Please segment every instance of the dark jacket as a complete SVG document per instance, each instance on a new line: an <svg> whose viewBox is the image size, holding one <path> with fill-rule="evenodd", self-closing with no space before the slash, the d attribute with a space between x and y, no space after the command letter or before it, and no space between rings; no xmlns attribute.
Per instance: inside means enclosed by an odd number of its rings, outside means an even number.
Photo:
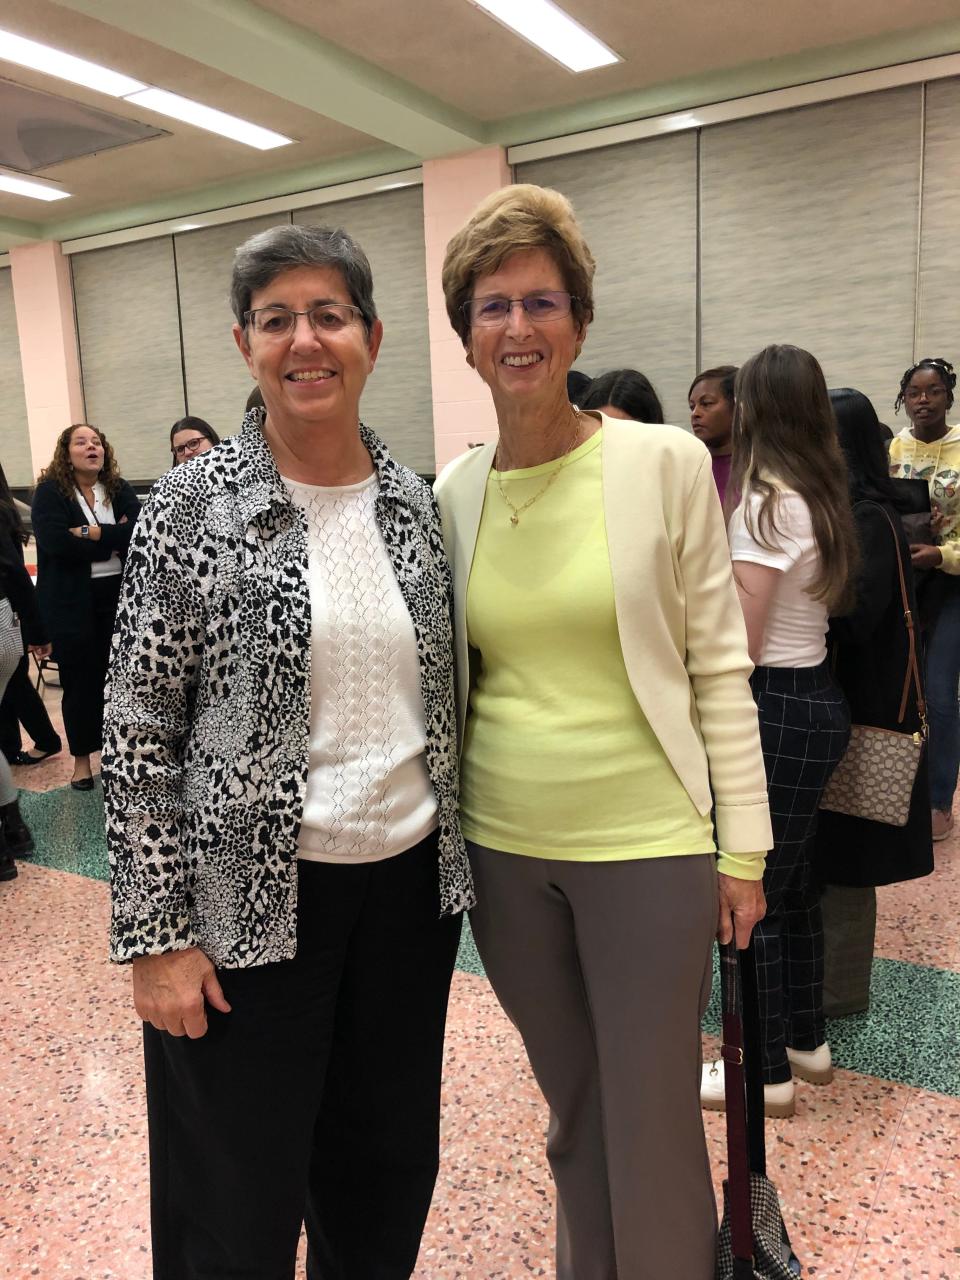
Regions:
<svg viewBox="0 0 960 1280"><path fill-rule="evenodd" d="M102 763L112 886L111 955L117 962L199 945L219 966L240 968L288 959L297 953L297 843L309 767L311 629L306 518L289 496L261 430L263 410L247 413L241 433L158 480L137 525L124 578L109 678ZM458 819L458 774L452 638L452 583L434 497L418 476L395 462L374 433L361 425L361 437L379 476L376 521L415 630L426 728L426 765L439 808L439 910L450 915L474 905L471 876Z"/></svg>
<svg viewBox="0 0 960 1280"><path fill-rule="evenodd" d="M897 724L908 658L908 644L894 541L888 521L876 504L856 501L854 509L862 560L855 610L844 618L831 620L829 642L836 677L849 703L852 723L914 733L921 725L912 683L903 724ZM821 809L813 854L814 870L821 883L863 887L879 886L924 876L934 870L927 763L925 752L914 783L908 823L902 828ZM908 544L897 512L884 503L897 531L911 609L916 609Z"/></svg>
<svg viewBox="0 0 960 1280"><path fill-rule="evenodd" d="M102 525L100 540L81 539L68 531L88 522L76 498L67 498L53 480L43 480L36 488L32 506L32 523L37 545L37 594L40 611L56 653L58 646L69 645L75 648L93 639L93 615L90 566L95 562L107 560L115 550L124 559L141 505L132 488L125 480L112 501L116 525ZM125 515L128 523L119 523Z"/></svg>
<svg viewBox="0 0 960 1280"><path fill-rule="evenodd" d="M19 617L24 644L42 645L48 641L37 605L34 585L24 564L23 545L15 529L12 519L8 519L5 512L0 511L0 596L8 599L13 610Z"/></svg>

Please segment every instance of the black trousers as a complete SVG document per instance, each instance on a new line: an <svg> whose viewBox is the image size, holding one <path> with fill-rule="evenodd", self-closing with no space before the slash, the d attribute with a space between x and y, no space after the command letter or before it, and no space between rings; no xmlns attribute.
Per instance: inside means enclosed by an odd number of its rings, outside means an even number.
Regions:
<svg viewBox="0 0 960 1280"><path fill-rule="evenodd" d="M9 682L0 702L0 750L10 761L20 752L22 745L20 730L21 724L33 740L38 750L46 752L54 752L60 750L62 743L52 724L42 699L31 679L28 655L24 655Z"/></svg>
<svg viewBox="0 0 960 1280"><path fill-rule="evenodd" d="M758 706L761 743L765 762L774 845L767 858L763 882L768 912L752 933L760 1008L763 1075L765 1083L785 1082L792 1077L785 1047L812 1051L826 1039L823 1007L824 943L819 887L812 876L810 852L822 793L848 742L850 725L849 711L842 693L833 680L826 662L814 668L756 667L750 682Z"/></svg>
<svg viewBox="0 0 960 1280"><path fill-rule="evenodd" d="M86 642L55 642L54 657L58 665L62 694L62 711L65 729L71 754L75 756L86 755L101 749L105 682L121 584L121 574L91 579L92 617L92 634Z"/></svg>
<svg viewBox="0 0 960 1280"><path fill-rule="evenodd" d="M448 992L461 929L461 916L439 918L437 843L435 835L396 858L360 866L299 862L298 953L292 961L217 972L233 1012L208 1011L209 1030L201 1039L176 1038L144 1026L150 1150L154 1280L293 1280L301 1224L307 1221L309 1280L408 1280L413 1271L438 1169L440 1080Z"/></svg>

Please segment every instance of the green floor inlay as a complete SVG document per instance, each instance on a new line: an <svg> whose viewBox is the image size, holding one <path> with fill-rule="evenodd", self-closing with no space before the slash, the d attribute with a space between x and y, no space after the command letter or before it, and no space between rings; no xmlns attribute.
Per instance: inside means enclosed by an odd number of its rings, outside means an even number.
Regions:
<svg viewBox="0 0 960 1280"><path fill-rule="evenodd" d="M78 792L66 787L43 793L20 792L20 806L24 817L34 836L36 851L31 860L35 864L76 873L98 880L107 880L109 875L105 836L102 792L98 784L92 792Z"/></svg>
<svg viewBox="0 0 960 1280"><path fill-rule="evenodd" d="M868 1013L828 1022L828 1036L836 1066L911 1086L960 1097L960 974L890 959L876 959L873 966L872 1003ZM45 793L20 792L21 808L37 842L33 863L106 881L108 870L100 787L89 793L77 793L68 787ZM482 977L484 972L469 925L465 922L456 967L464 972ZM719 978L715 975L713 996L703 1023L705 1032L717 1034L720 1026Z"/></svg>
<svg viewBox="0 0 960 1280"><path fill-rule="evenodd" d="M827 1036L835 1066L960 1098L960 974L896 960L879 958L873 961L870 1009L865 1013L827 1021ZM719 974L715 965L713 993L703 1024L705 1033L720 1034Z"/></svg>

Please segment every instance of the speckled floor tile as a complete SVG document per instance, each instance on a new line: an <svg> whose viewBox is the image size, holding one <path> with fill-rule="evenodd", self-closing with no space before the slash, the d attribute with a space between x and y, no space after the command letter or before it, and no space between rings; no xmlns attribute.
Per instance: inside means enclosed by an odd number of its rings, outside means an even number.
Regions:
<svg viewBox="0 0 960 1280"><path fill-rule="evenodd" d="M441 1144L444 1148L455 1139L475 1117L506 1092L524 1085L529 1076L529 1067L519 1035L503 1014L493 992L485 978L458 971L452 984L447 1026L457 1028L457 1035L447 1035L445 1044L441 1122Z"/></svg>
<svg viewBox="0 0 960 1280"><path fill-rule="evenodd" d="M847 1277L852 1267L894 1145L899 1124L911 1091L903 1086L839 1071L832 1086L820 1087L797 1082L797 1114L789 1120L769 1120L766 1127L768 1174L779 1192L784 1219L807 1277ZM721 1199L719 1186L726 1164L725 1120L719 1113L705 1113L705 1123L719 1203Z"/></svg>
<svg viewBox="0 0 960 1280"><path fill-rule="evenodd" d="M150 1274L145 1130L139 1028L130 1000L129 973L106 962L107 886L93 877L104 872L99 793L87 796L67 791L28 797L25 803L40 838L39 866L21 862L19 879L0 886L0 1275L5 1280L148 1280ZM831 1087L798 1086L797 1116L768 1124L769 1165L806 1276L826 1280L958 1280L960 1273L958 1158L960 1100L873 1077L882 1069L918 1072L904 1058L957 1057L957 976L889 960L879 962L879 987L888 994L874 1004L876 1024L833 1036L840 1057L863 1056L865 1075L841 1070ZM445 1062L441 1171L416 1275L418 1280L509 1280L553 1274L553 1190L544 1155L546 1112L518 1039L483 977L463 970L454 976ZM717 1192L726 1166L723 1116L707 1113L705 1124ZM465 970L477 967L468 934L460 958Z"/></svg>
<svg viewBox="0 0 960 1280"><path fill-rule="evenodd" d="M853 1275L853 1280L954 1280L960 1277L960 1101L920 1092L909 1097L891 1157L881 1183Z"/></svg>
<svg viewBox="0 0 960 1280"><path fill-rule="evenodd" d="M955 925L960 918L960 849L957 836L935 845L936 869L930 877L878 889L878 915L875 954L880 957L933 966L960 972L960 934Z"/></svg>
<svg viewBox="0 0 960 1280"><path fill-rule="evenodd" d="M22 864L18 879L0 887L0 1024L4 1028L0 1066L0 1272L5 1278L34 1277L46 1280L148 1280L149 1240L146 1188L146 1129L141 1077L140 1029L130 1001L128 971L109 965L106 958L107 886L85 877Z"/></svg>

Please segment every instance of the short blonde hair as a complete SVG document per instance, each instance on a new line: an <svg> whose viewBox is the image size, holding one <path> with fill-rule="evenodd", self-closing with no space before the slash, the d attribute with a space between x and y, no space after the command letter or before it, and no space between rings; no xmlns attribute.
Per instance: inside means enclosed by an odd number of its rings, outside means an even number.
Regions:
<svg viewBox="0 0 960 1280"><path fill-rule="evenodd" d="M481 202L468 221L453 237L447 246L442 275L442 282L448 316L461 341L467 343L470 327L463 305L470 300L476 279L497 270L508 256L517 251L537 248L546 250L554 260L572 297L572 313L579 324L589 323L593 316L593 284L595 261L586 243L570 202L560 192L530 184L517 184L500 189Z"/></svg>

